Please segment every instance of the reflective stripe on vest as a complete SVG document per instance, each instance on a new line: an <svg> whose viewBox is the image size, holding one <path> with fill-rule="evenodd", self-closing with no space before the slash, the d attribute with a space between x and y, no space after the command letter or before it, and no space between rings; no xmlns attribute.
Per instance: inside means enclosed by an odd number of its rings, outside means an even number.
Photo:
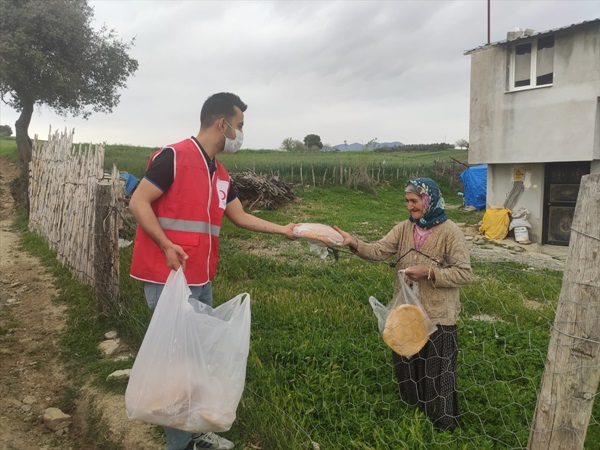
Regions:
<svg viewBox="0 0 600 450"><path fill-rule="evenodd" d="M206 222L200 221L185 220L161 217L157 218L162 229L176 231L191 232L209 234L213 236L218 237L220 233L220 226L210 224Z"/></svg>

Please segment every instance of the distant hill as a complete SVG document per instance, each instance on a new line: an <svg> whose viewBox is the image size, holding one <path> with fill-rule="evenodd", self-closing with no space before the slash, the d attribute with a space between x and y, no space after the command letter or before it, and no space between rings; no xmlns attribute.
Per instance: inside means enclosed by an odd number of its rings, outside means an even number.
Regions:
<svg viewBox="0 0 600 450"><path fill-rule="evenodd" d="M332 147L334 149L342 151L359 151L364 149L364 144L356 143L357 142L350 144L339 144ZM398 141L392 142L377 142L374 148L391 147L403 146L404 144Z"/></svg>

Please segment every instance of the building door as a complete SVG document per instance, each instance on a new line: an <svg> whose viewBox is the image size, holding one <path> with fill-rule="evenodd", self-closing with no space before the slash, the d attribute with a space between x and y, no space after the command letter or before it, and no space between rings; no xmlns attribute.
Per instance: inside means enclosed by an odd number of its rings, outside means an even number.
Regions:
<svg viewBox="0 0 600 450"><path fill-rule="evenodd" d="M572 163L549 163L545 165L544 202L544 211L542 237L542 244L561 245L568 246L571 232L571 227L580 184L582 176L590 173L590 162L574 162Z"/></svg>

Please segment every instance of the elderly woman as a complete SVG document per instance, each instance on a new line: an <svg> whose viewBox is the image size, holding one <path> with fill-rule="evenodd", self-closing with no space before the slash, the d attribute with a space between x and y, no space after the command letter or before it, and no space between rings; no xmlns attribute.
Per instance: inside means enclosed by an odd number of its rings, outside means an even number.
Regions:
<svg viewBox="0 0 600 450"><path fill-rule="evenodd" d="M344 238L342 246L347 246L360 257L369 260L383 260L395 255L399 258L396 271L404 270L405 276L419 287L419 299L428 316L437 328L423 348L413 357L403 357L393 352L393 362L401 398L408 403L418 405L438 428L452 430L459 425L459 418L456 379L456 365L458 345L456 324L460 309L459 287L470 282L472 278L469 249L463 234L457 225L448 219L445 210L445 203L437 184L429 178L417 178L407 182L405 190L406 207L410 214L409 219L399 223L382 239L374 243L366 243L337 228ZM395 290L399 290L399 280L396 276Z"/></svg>

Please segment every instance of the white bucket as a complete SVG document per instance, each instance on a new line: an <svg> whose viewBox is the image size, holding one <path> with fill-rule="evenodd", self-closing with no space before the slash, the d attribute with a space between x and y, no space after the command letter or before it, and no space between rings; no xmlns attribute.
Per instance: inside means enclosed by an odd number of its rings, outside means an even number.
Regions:
<svg viewBox="0 0 600 450"><path fill-rule="evenodd" d="M530 242L529 237L528 228L523 226L519 226L514 228L514 231L515 241L521 243L525 244L529 244Z"/></svg>

